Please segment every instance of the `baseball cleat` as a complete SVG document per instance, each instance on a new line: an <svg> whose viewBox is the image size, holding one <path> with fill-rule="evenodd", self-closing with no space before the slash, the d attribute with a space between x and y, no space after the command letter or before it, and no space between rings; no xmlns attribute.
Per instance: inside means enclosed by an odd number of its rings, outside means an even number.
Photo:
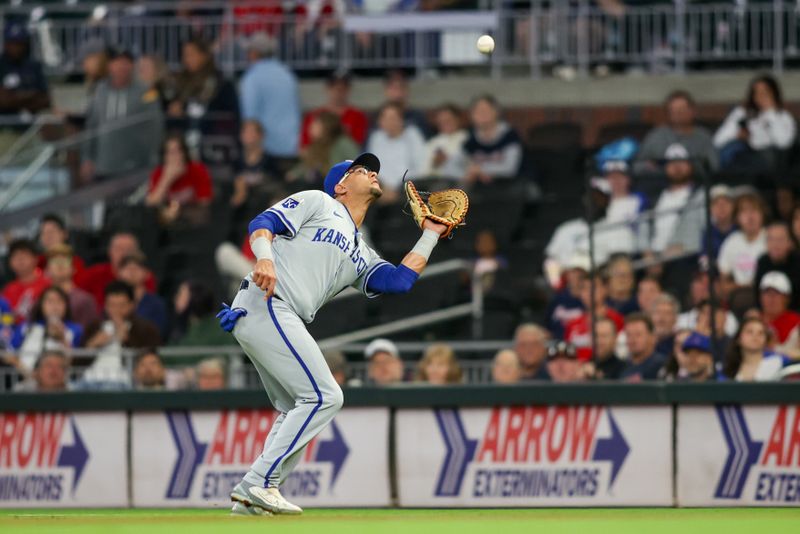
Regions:
<svg viewBox="0 0 800 534"><path fill-rule="evenodd" d="M257 507L274 514L299 515L304 511L301 508L287 501L280 493L278 489L274 487L266 488L256 485L251 484L243 480L234 488L231 494L231 498L234 502L238 502L246 505L250 507Z"/></svg>
<svg viewBox="0 0 800 534"><path fill-rule="evenodd" d="M231 510L231 516L269 516L274 515L267 510L260 508L256 506L247 506L246 504L236 501Z"/></svg>

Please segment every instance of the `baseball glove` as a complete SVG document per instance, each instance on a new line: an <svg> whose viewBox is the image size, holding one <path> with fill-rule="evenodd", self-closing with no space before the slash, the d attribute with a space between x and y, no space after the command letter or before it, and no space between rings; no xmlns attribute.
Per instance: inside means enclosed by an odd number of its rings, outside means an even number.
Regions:
<svg viewBox="0 0 800 534"><path fill-rule="evenodd" d="M439 238L449 237L455 228L464 224L469 205L469 200L465 192L459 189L451 189L429 193L420 193L411 181L404 181L404 187L412 217L417 225L421 228L425 219L447 226L447 230ZM427 198L423 200L424 194Z"/></svg>

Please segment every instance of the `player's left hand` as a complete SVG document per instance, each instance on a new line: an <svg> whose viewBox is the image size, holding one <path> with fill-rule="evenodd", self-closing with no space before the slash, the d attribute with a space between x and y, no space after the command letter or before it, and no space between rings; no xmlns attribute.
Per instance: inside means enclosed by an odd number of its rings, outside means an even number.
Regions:
<svg viewBox="0 0 800 534"><path fill-rule="evenodd" d="M429 229L436 232L440 235L447 231L448 227L445 225L437 223L429 219L425 219L422 226L422 230Z"/></svg>

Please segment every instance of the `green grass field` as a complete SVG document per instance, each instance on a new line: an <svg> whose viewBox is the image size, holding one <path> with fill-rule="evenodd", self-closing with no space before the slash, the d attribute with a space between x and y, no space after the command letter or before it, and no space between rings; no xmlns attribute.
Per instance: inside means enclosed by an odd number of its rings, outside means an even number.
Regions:
<svg viewBox="0 0 800 534"><path fill-rule="evenodd" d="M443 509L436 510L324 509L309 510L301 517L229 517L227 510L217 509L171 510L66 510L0 510L0 532L10 534L59 533L154 533L181 534L277 532L284 534L314 533L319 534L376 534L400 532L451 534L509 534L514 533L547 534L577 533L586 534L604 533L621 534L688 534L692 533L713 534L763 533L774 534L800 532L800 509L563 509L465 510Z"/></svg>

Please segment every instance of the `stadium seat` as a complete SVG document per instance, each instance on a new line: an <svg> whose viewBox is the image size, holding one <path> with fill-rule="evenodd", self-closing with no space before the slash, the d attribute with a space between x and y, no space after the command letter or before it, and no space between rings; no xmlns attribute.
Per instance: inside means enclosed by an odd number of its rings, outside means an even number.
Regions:
<svg viewBox="0 0 800 534"><path fill-rule="evenodd" d="M623 122L604 125L599 131L597 136L595 145L601 147L616 140L626 137L631 137L641 142L653 126L647 123L635 121Z"/></svg>

